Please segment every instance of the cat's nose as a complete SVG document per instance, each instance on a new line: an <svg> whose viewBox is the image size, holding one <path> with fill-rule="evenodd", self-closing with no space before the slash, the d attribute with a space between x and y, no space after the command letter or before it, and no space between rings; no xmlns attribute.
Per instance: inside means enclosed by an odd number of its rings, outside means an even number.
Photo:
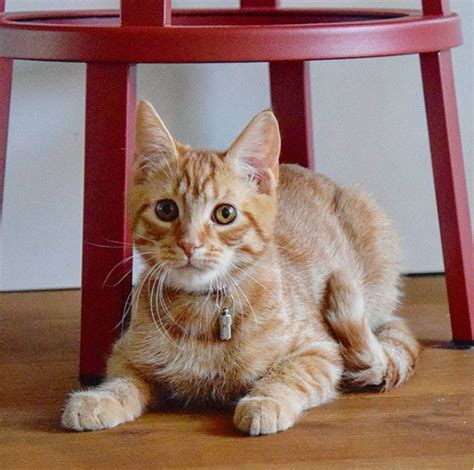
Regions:
<svg viewBox="0 0 474 470"><path fill-rule="evenodd" d="M179 241L177 244L184 252L189 259L192 257L195 250L195 249L199 247L194 243L190 242Z"/></svg>

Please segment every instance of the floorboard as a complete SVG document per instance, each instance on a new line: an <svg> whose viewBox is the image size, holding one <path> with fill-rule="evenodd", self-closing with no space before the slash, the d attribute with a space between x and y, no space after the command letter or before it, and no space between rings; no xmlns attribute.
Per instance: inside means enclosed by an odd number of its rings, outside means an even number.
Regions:
<svg viewBox="0 0 474 470"><path fill-rule="evenodd" d="M61 291L0 294L0 469L35 468L166 468L203 467L256 469L260 468L389 469L472 469L474 464L473 391L474 350L455 350L447 348L450 337L446 295L443 277L407 278L405 304L401 311L425 345L416 376L403 387L385 394L358 393L345 395L338 400L308 412L292 430L272 436L255 438L244 437L232 428L231 413L216 411L171 411L146 415L136 421L110 430L93 433L64 432L58 425L60 411L67 393L77 386L79 335L79 291Z"/></svg>

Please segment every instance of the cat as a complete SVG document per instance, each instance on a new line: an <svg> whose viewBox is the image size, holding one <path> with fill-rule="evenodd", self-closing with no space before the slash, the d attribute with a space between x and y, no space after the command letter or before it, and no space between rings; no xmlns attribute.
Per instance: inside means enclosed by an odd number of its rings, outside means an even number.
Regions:
<svg viewBox="0 0 474 470"><path fill-rule="evenodd" d="M383 392L401 384L413 373L420 346L402 320L394 315L400 299L399 241L388 216L360 190L338 186L332 180L295 165L279 165L280 135L276 118L269 109L255 116L225 153L193 149L174 140L151 104L143 101L138 104L133 181L127 197L135 243L147 267L134 291L132 314L129 327L115 345L109 359L106 381L96 388L72 393L66 402L61 425L76 431L106 429L136 418L158 400L167 399L181 403L216 404L235 407L233 422L240 431L252 435L270 434L290 428L304 411L335 399L343 388L373 388Z"/></svg>

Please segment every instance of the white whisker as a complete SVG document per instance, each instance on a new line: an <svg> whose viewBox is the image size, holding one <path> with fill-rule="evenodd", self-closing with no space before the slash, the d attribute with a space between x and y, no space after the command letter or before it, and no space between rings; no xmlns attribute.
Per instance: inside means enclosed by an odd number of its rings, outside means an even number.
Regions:
<svg viewBox="0 0 474 470"><path fill-rule="evenodd" d="M163 325L160 317L158 309L155 311L156 298L155 297L155 289L157 286L157 282L156 276L153 276L148 279L147 287L149 295L149 307L151 316L157 330L163 338L170 342L173 346L173 341L169 338L168 334ZM164 267L160 266L154 273L159 273ZM157 318L161 322L158 324Z"/></svg>

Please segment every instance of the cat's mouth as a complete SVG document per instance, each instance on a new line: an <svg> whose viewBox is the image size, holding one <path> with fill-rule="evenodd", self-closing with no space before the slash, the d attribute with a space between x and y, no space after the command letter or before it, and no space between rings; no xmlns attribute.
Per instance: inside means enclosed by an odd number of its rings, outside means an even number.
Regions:
<svg viewBox="0 0 474 470"><path fill-rule="evenodd" d="M168 273L166 280L167 283L170 287L187 292L208 292L211 286L216 284L218 280L215 266L199 261L190 260L192 262L184 261L176 263Z"/></svg>
<svg viewBox="0 0 474 470"><path fill-rule="evenodd" d="M180 271L189 272L194 272L198 271L199 272L203 272L207 271L207 268L201 264L191 260L187 260L187 261L175 267L177 269Z"/></svg>

